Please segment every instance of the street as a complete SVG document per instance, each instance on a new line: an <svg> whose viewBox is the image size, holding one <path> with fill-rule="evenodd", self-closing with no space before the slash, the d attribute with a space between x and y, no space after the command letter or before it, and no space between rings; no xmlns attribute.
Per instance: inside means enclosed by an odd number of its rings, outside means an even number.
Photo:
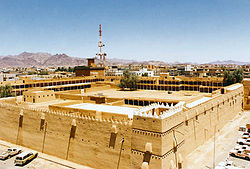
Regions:
<svg viewBox="0 0 250 169"><path fill-rule="evenodd" d="M0 169L17 169L15 168L24 169L67 169L72 169L76 168L83 169L92 169L89 167L87 167L65 160L52 156L40 153L41 152L38 152L38 156L39 157L35 158L23 166L16 166L14 165L14 161L16 156L14 156L8 159L4 160L0 160ZM29 151L30 149L23 147L14 145L10 143L0 140L0 153L10 147L18 147L25 151Z"/></svg>
<svg viewBox="0 0 250 169"><path fill-rule="evenodd" d="M250 114L249 116L250 111L244 111L242 114L238 115L232 120L228 121L228 122L220 131L216 133L216 139L215 143L216 147L215 160L215 165L227 159L234 161L237 167L250 168L250 161L229 156L229 151L233 149L237 145L236 140L241 137L241 133L238 131L239 127L245 125L250 122ZM197 148L191 153L186 157L187 167L189 169L203 169L212 168L213 166L213 152L214 141L213 137L206 142L202 145Z"/></svg>

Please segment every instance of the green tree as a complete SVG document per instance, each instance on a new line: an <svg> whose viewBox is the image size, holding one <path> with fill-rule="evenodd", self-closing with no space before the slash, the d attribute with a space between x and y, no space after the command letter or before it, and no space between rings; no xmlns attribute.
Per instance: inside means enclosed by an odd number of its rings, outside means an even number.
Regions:
<svg viewBox="0 0 250 169"><path fill-rule="evenodd" d="M11 85L7 85L9 84L5 85L6 98L7 97L13 96L12 95L11 93L12 89Z"/></svg>
<svg viewBox="0 0 250 169"><path fill-rule="evenodd" d="M33 71L29 71L28 74L29 75L33 75L37 73Z"/></svg>
<svg viewBox="0 0 250 169"><path fill-rule="evenodd" d="M41 75L48 75L48 71L42 71L38 74Z"/></svg>
<svg viewBox="0 0 250 169"><path fill-rule="evenodd" d="M235 83L241 83L243 79L244 75L243 74L243 70L241 69L237 69L235 70L234 70L233 74L235 81Z"/></svg>
<svg viewBox="0 0 250 169"><path fill-rule="evenodd" d="M68 70L68 72L74 72L74 68L69 67Z"/></svg>
<svg viewBox="0 0 250 169"><path fill-rule="evenodd" d="M0 86L0 98L4 97L8 97L12 96L11 91L12 91L12 87L10 85L6 85L4 86Z"/></svg>
<svg viewBox="0 0 250 169"><path fill-rule="evenodd" d="M133 91L137 89L137 84L139 81L136 75L131 73L129 70L125 70L123 73L123 77L121 79L119 85L118 83L118 88L119 86L122 90L127 89L131 89L129 90Z"/></svg>
<svg viewBox="0 0 250 169"><path fill-rule="evenodd" d="M230 71L226 70L223 73L223 77L224 77L223 81L225 86L226 86L236 83L241 83L243 79L243 70L241 69L237 69L233 71L235 72L231 73Z"/></svg>

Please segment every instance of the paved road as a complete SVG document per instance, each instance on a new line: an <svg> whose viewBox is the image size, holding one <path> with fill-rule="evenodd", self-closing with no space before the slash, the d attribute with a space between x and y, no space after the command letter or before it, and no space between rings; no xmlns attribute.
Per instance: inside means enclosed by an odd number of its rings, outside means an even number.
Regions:
<svg viewBox="0 0 250 169"><path fill-rule="evenodd" d="M12 158L5 160L0 160L0 169L92 169L92 168L85 166L80 165L69 161L65 160L52 156L48 155L38 152L38 157L34 159L25 165L23 166L15 166L14 164L15 156L12 157ZM9 147L18 147L25 151L30 151L30 149L21 146L17 146L13 144L0 140L0 152L4 151L5 150Z"/></svg>
<svg viewBox="0 0 250 169"><path fill-rule="evenodd" d="M229 160L234 162L235 166L244 168L249 169L250 169L250 161L247 161L247 160L234 157L230 157L228 158Z"/></svg>
<svg viewBox="0 0 250 169"><path fill-rule="evenodd" d="M245 124L250 122L250 111L246 111L240 115L238 115L232 120L227 123L220 131L216 133L216 147L215 162L217 166L219 162L225 161L228 157L232 162L233 160L238 167L248 168L250 169L250 161L245 161L247 160L231 157L229 157L229 151L234 148L237 144L236 143L237 139L241 137L240 132L238 132L239 125L240 126L245 125ZM202 145L200 146L191 153L186 157L187 167L187 169L205 169L212 168L213 162L213 148L214 146L213 137L206 142Z"/></svg>
<svg viewBox="0 0 250 169"><path fill-rule="evenodd" d="M27 169L25 168L34 169L52 169L56 168L63 169L69 169L68 167L64 167L60 165L47 161L39 157L39 156L28 163L26 165L22 166L15 166L14 163L15 156L12 157L12 158L4 160L0 160L0 169L13 169L20 168ZM7 147L0 145L0 152L4 151Z"/></svg>

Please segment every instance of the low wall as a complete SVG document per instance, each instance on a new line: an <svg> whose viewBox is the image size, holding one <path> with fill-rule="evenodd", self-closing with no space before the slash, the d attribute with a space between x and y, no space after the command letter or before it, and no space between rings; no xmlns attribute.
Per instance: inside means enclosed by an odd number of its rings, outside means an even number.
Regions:
<svg viewBox="0 0 250 169"><path fill-rule="evenodd" d="M111 89L111 86L109 85L93 86L93 84L91 88L85 88L85 93L92 92L97 92L101 90L106 90Z"/></svg>

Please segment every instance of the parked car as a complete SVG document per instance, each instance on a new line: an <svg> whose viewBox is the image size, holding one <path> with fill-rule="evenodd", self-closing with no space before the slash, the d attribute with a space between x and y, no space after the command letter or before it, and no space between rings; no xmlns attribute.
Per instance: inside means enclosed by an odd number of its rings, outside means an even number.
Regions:
<svg viewBox="0 0 250 169"><path fill-rule="evenodd" d="M238 139L237 143L241 145L250 145L250 138L246 139Z"/></svg>
<svg viewBox="0 0 250 169"><path fill-rule="evenodd" d="M242 150L231 150L229 153L230 156L243 158L247 160L250 160L250 153L246 152L248 151Z"/></svg>
<svg viewBox="0 0 250 169"><path fill-rule="evenodd" d="M32 151L25 151L27 152L23 152L17 156L16 157L15 161L14 162L15 165L23 165L27 163L29 161L30 161L38 156L38 152Z"/></svg>
<svg viewBox="0 0 250 169"><path fill-rule="evenodd" d="M242 135L243 140L244 139L248 139L249 137L249 133L248 132L244 132Z"/></svg>
<svg viewBox="0 0 250 169"><path fill-rule="evenodd" d="M246 126L240 126L239 129L239 131L246 132L247 131Z"/></svg>
<svg viewBox="0 0 250 169"><path fill-rule="evenodd" d="M23 151L19 148L8 148L8 149L0 154L0 159L6 159L11 157L22 152Z"/></svg>
<svg viewBox="0 0 250 169"><path fill-rule="evenodd" d="M250 150L248 145L239 145L235 147L234 150L240 150L241 149L246 150Z"/></svg>

